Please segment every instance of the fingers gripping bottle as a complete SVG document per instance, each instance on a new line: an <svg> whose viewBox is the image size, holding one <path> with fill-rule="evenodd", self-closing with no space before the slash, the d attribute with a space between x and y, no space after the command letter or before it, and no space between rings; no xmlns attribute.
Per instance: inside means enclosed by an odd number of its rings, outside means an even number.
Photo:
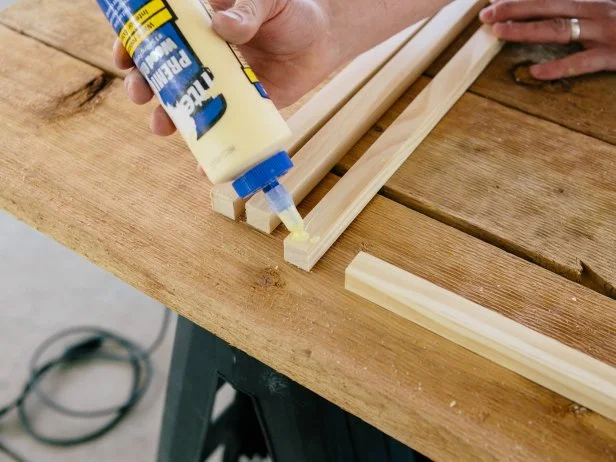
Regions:
<svg viewBox="0 0 616 462"><path fill-rule="evenodd" d="M277 180L292 167L291 160L283 148L292 135L289 128L253 72L236 49L218 36L211 26L212 11L206 0L97 0L99 4L130 56L146 79L208 177L213 184L231 181L239 196L245 198L262 189L274 212L280 215L287 227L298 237L304 236L303 222L289 194Z"/></svg>

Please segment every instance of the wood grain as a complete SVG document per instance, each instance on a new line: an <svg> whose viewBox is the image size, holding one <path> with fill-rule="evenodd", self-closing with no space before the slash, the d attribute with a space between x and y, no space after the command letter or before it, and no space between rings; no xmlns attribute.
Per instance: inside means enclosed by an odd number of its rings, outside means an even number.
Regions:
<svg viewBox="0 0 616 462"><path fill-rule="evenodd" d="M616 369L593 358L449 291L362 251L345 270L345 288L350 291L465 348L599 413L616 421Z"/></svg>
<svg viewBox="0 0 616 462"><path fill-rule="evenodd" d="M294 157L294 168L280 180L297 205L322 180L350 149L424 71L432 62L475 16L486 2L482 0L462 0L450 5L436 15L317 133L306 144ZM263 193L256 193L246 204L247 223L266 233L271 233L280 223L278 216L272 212Z"/></svg>
<svg viewBox="0 0 616 462"><path fill-rule="evenodd" d="M470 86L490 61L502 49L502 44L492 32L491 27L486 25L477 31L473 36L384 133L355 164L305 219L305 231L314 238L307 240L297 240L292 234L284 242L285 260L308 272L406 160L424 140Z"/></svg>
<svg viewBox="0 0 616 462"><path fill-rule="evenodd" d="M266 236L209 211L209 185L195 176L193 158L177 137L163 139L150 135L147 123L150 107L135 107L124 97L122 83L116 80L92 87L103 73L23 36L0 27L0 42L12 44L0 51L0 87L6 90L0 104L3 135L0 139L0 207L220 337L435 460L485 461L500 460L541 461L584 460L616 461L616 424L416 326L401 325L399 318L343 291L343 271L361 247L407 270L612 365L616 365L615 320L616 302L379 196L375 198L310 275L283 264L280 252L283 233ZM320 188L303 205L309 208L326 191Z"/></svg>
<svg viewBox="0 0 616 462"><path fill-rule="evenodd" d="M311 92L311 97L295 105L296 109L291 115L289 110L285 111L284 115L288 115L287 122L293 135L287 146L287 150L291 156L307 142L358 90L425 24L425 20L406 29L383 43L359 56L345 67L317 90ZM212 190L211 198L213 210L236 221L244 211L244 200L239 197L230 183L215 186Z"/></svg>
<svg viewBox="0 0 616 462"><path fill-rule="evenodd" d="M616 201L616 147L551 123L521 113L481 97L466 94L387 184L383 193L395 200L541 265L616 298L616 210L613 206ZM343 175L428 83L428 78L419 81L389 112L365 138L343 159L336 172Z"/></svg>

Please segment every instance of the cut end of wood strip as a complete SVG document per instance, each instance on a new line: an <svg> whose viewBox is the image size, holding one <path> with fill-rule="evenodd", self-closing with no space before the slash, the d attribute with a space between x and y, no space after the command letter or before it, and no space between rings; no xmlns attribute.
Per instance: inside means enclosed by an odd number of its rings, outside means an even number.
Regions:
<svg viewBox="0 0 616 462"><path fill-rule="evenodd" d="M257 193L245 204L246 212L246 220L247 224L265 233L270 234L281 224L281 220L279 218L269 207L263 193Z"/></svg>
<svg viewBox="0 0 616 462"><path fill-rule="evenodd" d="M491 361L612 420L616 420L616 368L611 366L517 322L371 255L361 252L345 270L345 288L395 314L419 325Z"/></svg>
<svg viewBox="0 0 616 462"><path fill-rule="evenodd" d="M284 241L284 259L289 263L307 272L311 271L318 259L313 258L314 246L311 242L300 242L293 239L289 235Z"/></svg>
<svg viewBox="0 0 616 462"><path fill-rule="evenodd" d="M261 207L261 201L253 202L253 201L257 196L256 194L251 201L249 201L245 204L246 220L249 225L264 233L271 234L281 222L277 215L273 214L265 202L266 207L264 208ZM257 194L262 197L262 193Z"/></svg>
<svg viewBox="0 0 616 462"><path fill-rule="evenodd" d="M224 184L213 187L211 191L211 201L213 210L233 220L237 220L244 211L244 202L235 192L230 184Z"/></svg>

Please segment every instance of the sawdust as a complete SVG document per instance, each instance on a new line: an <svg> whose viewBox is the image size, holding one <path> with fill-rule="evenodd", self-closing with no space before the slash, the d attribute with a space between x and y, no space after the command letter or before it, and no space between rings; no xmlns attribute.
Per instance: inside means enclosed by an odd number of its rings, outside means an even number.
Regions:
<svg viewBox="0 0 616 462"><path fill-rule="evenodd" d="M582 415L588 412L588 409L576 403L574 403L569 406L569 412L575 415Z"/></svg>

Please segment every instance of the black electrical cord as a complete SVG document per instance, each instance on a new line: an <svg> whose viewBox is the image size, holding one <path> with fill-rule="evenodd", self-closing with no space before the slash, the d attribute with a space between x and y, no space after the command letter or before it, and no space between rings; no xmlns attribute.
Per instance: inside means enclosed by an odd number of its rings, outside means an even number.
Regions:
<svg viewBox="0 0 616 462"><path fill-rule="evenodd" d="M76 327L63 330L44 341L35 351L30 362L30 375L21 393L14 401L0 409L0 420L12 411L16 410L22 427L32 438L44 444L67 447L81 444L99 438L117 426L136 405L143 396L151 383L153 372L151 356L159 347L164 339L170 320L170 311L165 307L162 322L156 338L148 348L143 348L120 334L97 327ZM103 360L129 363L132 370L132 380L129 396L121 405L94 410L83 411L69 408L56 402L38 386L49 372L60 367L67 366L83 360ZM107 422L93 431L72 438L60 438L41 434L34 426L31 418L26 411L26 401L32 393L36 394L43 404L62 415L85 419L109 417ZM74 335L83 335L81 339L65 348L61 354L41 363L41 358L50 347L61 340ZM20 462L24 460L0 442L0 451Z"/></svg>

